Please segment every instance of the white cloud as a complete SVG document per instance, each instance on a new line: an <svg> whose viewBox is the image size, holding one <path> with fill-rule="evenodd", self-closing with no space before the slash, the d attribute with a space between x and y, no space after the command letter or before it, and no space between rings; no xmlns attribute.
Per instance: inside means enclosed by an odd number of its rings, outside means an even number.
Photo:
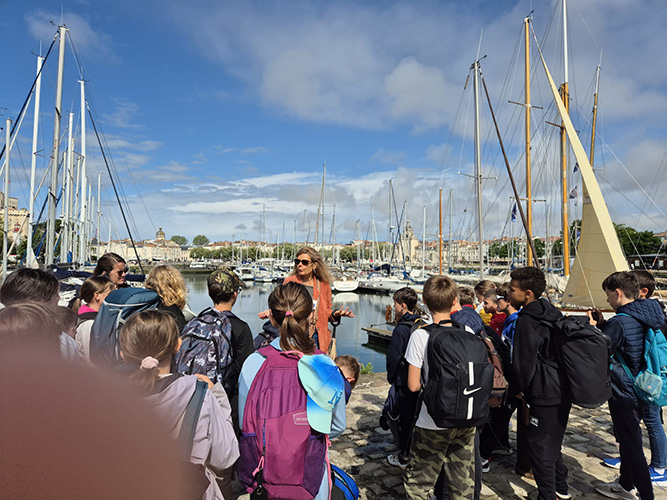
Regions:
<svg viewBox="0 0 667 500"><path fill-rule="evenodd" d="M381 163L394 164L403 162L407 159L407 155L401 151L391 151L380 148L370 157L371 161L376 161Z"/></svg>
<svg viewBox="0 0 667 500"><path fill-rule="evenodd" d="M63 21L69 30L69 35L76 48L82 55L103 58L107 64L117 64L119 60L117 55L113 48L113 44L111 36L101 31L93 29L89 21L82 16L69 12L64 12ZM52 12L42 9L38 9L25 16L25 21L32 36L36 39L48 43L52 41L57 29L51 22L59 23L62 14L56 12Z"/></svg>
<svg viewBox="0 0 667 500"><path fill-rule="evenodd" d="M110 114L102 114L102 117L105 122L112 126L125 129L134 129L141 128L142 125L135 123L135 118L141 115L140 107L136 103L124 98L114 98L115 106L114 111Z"/></svg>

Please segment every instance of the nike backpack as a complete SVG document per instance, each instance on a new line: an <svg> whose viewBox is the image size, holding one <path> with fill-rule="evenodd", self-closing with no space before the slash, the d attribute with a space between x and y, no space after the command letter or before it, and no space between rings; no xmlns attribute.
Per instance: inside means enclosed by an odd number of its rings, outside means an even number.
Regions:
<svg viewBox="0 0 667 500"><path fill-rule="evenodd" d="M428 377L423 392L423 400L431 417L437 426L443 428L468 428L483 424L489 416L489 397L493 389L494 375L494 367L489 361L487 346L480 338L452 320L447 320L424 328L429 334L427 345Z"/></svg>

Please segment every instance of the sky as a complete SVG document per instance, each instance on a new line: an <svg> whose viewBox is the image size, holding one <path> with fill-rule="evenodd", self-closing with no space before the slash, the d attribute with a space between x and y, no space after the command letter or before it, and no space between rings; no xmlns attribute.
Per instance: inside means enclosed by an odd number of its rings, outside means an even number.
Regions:
<svg viewBox="0 0 667 500"><path fill-rule="evenodd" d="M74 114L75 152L80 152L79 78L86 79L87 97L129 217L134 239L152 238L159 227L169 236L205 234L210 240L314 241L316 225L326 241L372 238L373 228L381 241L407 216L418 238L432 239L438 234L439 192L442 188L444 237L478 239L473 172L475 167L472 64L478 57L519 190L525 190L523 111L524 94L523 19L532 15L532 29L557 84L564 80L561 3L554 0L381 2L108 0L0 1L0 56L0 114L15 121L35 77L36 53L46 52L61 21L69 28L65 65L62 132L66 134L69 112ZM667 7L662 0L570 0L568 5L569 77L572 116L586 150L590 148L592 100L596 65L601 64L598 123L594 166L614 222L656 232L666 230L665 171L667 147L667 52ZM536 201L534 232L541 236L559 233L559 141L556 114L534 43L531 52L533 195ZM513 194L482 89L480 124L485 239L519 234L519 224L510 222ZM90 120L86 125L87 166L96 197L98 173L102 174L100 239L128 236ZM57 44L43 71L37 179L44 175L52 145L57 64ZM11 195L27 208L33 113L31 103L11 154ZM578 187L569 209L574 218L580 213L582 189L571 158L568 191ZM324 164L326 168L323 223L317 224ZM43 188L36 200L40 208L46 192Z"/></svg>

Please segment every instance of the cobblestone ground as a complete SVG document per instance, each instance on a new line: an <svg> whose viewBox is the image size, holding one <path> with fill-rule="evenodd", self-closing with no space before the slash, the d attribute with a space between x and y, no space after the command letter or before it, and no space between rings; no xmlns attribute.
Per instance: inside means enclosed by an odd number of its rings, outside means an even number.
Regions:
<svg viewBox="0 0 667 500"><path fill-rule="evenodd" d="M333 441L330 452L331 462L346 470L357 482L363 499L404 499L403 470L387 464L386 456L396 449L389 431L382 430L379 426L379 417L388 389L384 373L362 375L347 407L347 430L338 438ZM595 492L593 484L600 481L613 481L617 476L617 471L600 465L602 458L619 455L612 433L611 422L606 404L594 410L589 410L573 407L570 417L563 448L564 460L570 471L569 482L571 495L576 499L589 500L605 498ZM490 472L483 475L482 499L517 500L527 498L535 498L536 486L534 482L520 477L513 473L515 454L506 457L494 456L491 462ZM667 500L667 484L662 487L654 485L655 499ZM646 437L644 443L646 457L651 457ZM510 438L513 446L515 435L511 430ZM249 496L243 495L240 499L245 500Z"/></svg>

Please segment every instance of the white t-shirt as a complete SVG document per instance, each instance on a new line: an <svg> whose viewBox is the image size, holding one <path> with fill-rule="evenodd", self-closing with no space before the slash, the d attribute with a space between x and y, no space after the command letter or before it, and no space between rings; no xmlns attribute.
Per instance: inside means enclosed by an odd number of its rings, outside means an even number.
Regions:
<svg viewBox="0 0 667 500"><path fill-rule="evenodd" d="M428 367L427 344L429 337L429 333L423 329L418 329L411 334L406 351L405 358L409 364L422 370L422 380L428 380ZM437 426L430 415L424 402L423 401L417 421L415 425L420 428L430 430L440 430L444 429ZM466 330L473 335L475 334L470 327L465 326Z"/></svg>

